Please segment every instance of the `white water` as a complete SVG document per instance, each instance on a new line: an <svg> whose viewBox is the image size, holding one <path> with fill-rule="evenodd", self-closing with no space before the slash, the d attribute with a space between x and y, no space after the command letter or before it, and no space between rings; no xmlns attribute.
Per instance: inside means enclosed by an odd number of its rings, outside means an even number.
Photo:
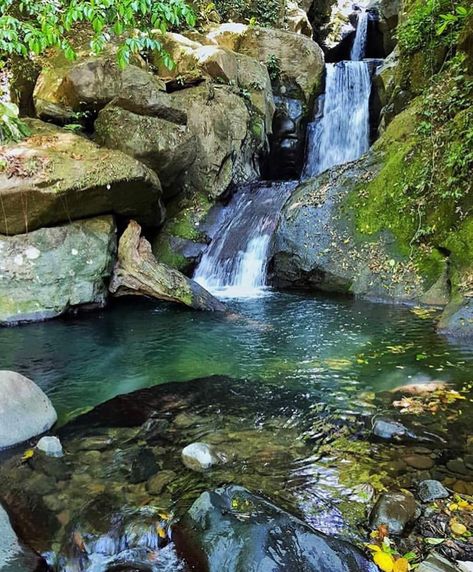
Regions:
<svg viewBox="0 0 473 572"><path fill-rule="evenodd" d="M359 16L356 31L355 37L351 52L350 57L352 61L360 61L364 58L365 54L366 44L367 40L368 24L369 17L368 12L363 10Z"/></svg>
<svg viewBox="0 0 473 572"><path fill-rule="evenodd" d="M214 239L205 253L194 275L194 280L215 295L225 298L244 298L261 296L267 292L267 264L271 238L277 223L282 206L290 191L294 187L294 183L267 184L249 185L241 188L221 214L220 223Z"/></svg>

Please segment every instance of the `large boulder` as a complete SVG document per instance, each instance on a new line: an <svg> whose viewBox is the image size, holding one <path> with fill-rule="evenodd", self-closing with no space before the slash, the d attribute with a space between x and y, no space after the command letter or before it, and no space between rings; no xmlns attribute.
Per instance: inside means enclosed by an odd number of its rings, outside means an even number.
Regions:
<svg viewBox="0 0 473 572"><path fill-rule="evenodd" d="M304 35L282 30L267 28L262 28L230 23L224 24L210 32L208 36L220 45L239 53L253 57L268 66L276 89L281 93L302 99L308 104L320 90L324 71L324 56L321 48L311 39Z"/></svg>
<svg viewBox="0 0 473 572"><path fill-rule="evenodd" d="M324 535L314 530L303 522L242 487L232 485L204 493L197 499L176 529L174 536L177 547L187 561L198 569L213 572L236 572L242 570L256 570L276 572L303 570L322 572L374 572L378 569L364 557L360 551L350 544Z"/></svg>
<svg viewBox="0 0 473 572"><path fill-rule="evenodd" d="M17 536L12 527L6 511L0 506L0 572L46 572L48 568L46 562L37 554L23 545Z"/></svg>
<svg viewBox="0 0 473 572"><path fill-rule="evenodd" d="M138 91L145 98L165 89L163 82L144 69L131 64L122 69L117 65L117 59L115 55L92 58L88 57L72 62L66 60L64 56L60 54L47 61L38 78L33 95L36 112L39 118L51 120L59 124L72 122L79 123L96 113L114 98Z"/></svg>
<svg viewBox="0 0 473 572"><path fill-rule="evenodd" d="M394 491L393 492L383 493L378 499L370 515L370 527L374 529L384 525L388 527L390 534L397 535L401 534L404 530L414 519L416 515L417 506L413 495L410 492Z"/></svg>
<svg viewBox="0 0 473 572"><path fill-rule="evenodd" d="M438 324L438 329L441 333L450 337L461 338L473 338L473 299L471 296L452 301L445 309Z"/></svg>
<svg viewBox="0 0 473 572"><path fill-rule="evenodd" d="M50 429L56 423L57 415L49 399L38 386L29 379L17 373L10 371L0 371L0 449L21 443ZM0 512L0 525L3 517Z"/></svg>
<svg viewBox="0 0 473 572"><path fill-rule="evenodd" d="M86 138L35 120L31 122L34 134L20 143L11 144L0 149L0 200L2 204L2 215L0 219L0 233L10 235L29 232L38 228L85 217L108 213L113 213L135 218L143 225L156 226L163 222L164 210L161 201L161 188L157 175L138 161L118 151L103 149Z"/></svg>
<svg viewBox="0 0 473 572"><path fill-rule="evenodd" d="M216 311L225 311L225 306L197 283L189 279L178 271L157 261L152 253L150 244L146 239L141 237L141 228L135 221L131 221L128 227L120 238L118 250L118 259L109 288L112 293L118 296L123 295L141 295L157 299L184 304L194 309Z"/></svg>
<svg viewBox="0 0 473 572"><path fill-rule="evenodd" d="M0 235L0 325L48 319L59 315L71 309L104 305L107 295L107 289L105 284L111 273L116 246L116 230L112 216L104 216L74 222L63 226L43 228L26 234L9 237Z"/></svg>

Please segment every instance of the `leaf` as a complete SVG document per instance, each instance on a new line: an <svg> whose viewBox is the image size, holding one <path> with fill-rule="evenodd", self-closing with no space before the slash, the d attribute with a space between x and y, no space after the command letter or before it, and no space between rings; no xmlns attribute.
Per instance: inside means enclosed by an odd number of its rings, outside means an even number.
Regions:
<svg viewBox="0 0 473 572"><path fill-rule="evenodd" d="M156 528L157 533L160 538L166 538L167 536L166 532L163 527L162 527L159 525L157 525Z"/></svg>
<svg viewBox="0 0 473 572"><path fill-rule="evenodd" d="M32 458L34 454L34 450L33 449L29 449L25 451L21 458L22 461L27 461L27 460Z"/></svg>
<svg viewBox="0 0 473 572"><path fill-rule="evenodd" d="M450 526L451 530L455 535L460 536L464 535L467 531L467 530L466 526L461 523L460 523L454 519L453 518L450 522Z"/></svg>
<svg viewBox="0 0 473 572"><path fill-rule="evenodd" d="M380 552L381 550L380 546L373 544L367 544L366 547L370 550L374 552Z"/></svg>
<svg viewBox="0 0 473 572"><path fill-rule="evenodd" d="M407 559L403 557L401 557L394 562L393 571L394 572L408 572L409 568L409 563Z"/></svg>
<svg viewBox="0 0 473 572"><path fill-rule="evenodd" d="M383 552L376 552L373 557L374 563L384 572L393 572L394 568L394 560L392 556Z"/></svg>
<svg viewBox="0 0 473 572"><path fill-rule="evenodd" d="M437 545L441 544L447 539L443 538L427 537L424 539L426 543L434 546Z"/></svg>

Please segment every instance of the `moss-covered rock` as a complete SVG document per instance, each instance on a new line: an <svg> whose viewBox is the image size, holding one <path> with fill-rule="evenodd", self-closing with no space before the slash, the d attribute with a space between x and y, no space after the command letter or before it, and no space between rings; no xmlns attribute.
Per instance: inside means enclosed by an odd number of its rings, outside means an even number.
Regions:
<svg viewBox="0 0 473 572"><path fill-rule="evenodd" d="M0 200L2 204L2 214L0 218L0 233L10 235L32 231L38 228L63 222L106 213L114 213L135 218L146 226L157 226L163 221L164 211L161 201L161 187L156 174L134 159L118 151L102 149L88 139L59 128L35 120L31 122L34 134L22 142L3 147L0 151Z"/></svg>
<svg viewBox="0 0 473 572"><path fill-rule="evenodd" d="M106 281L110 277L116 248L116 230L112 216L105 216L86 220L77 221L63 226L46 228L14 237L0 236L0 325L9 325L17 323L48 319L59 315L70 309L81 307L103 306L107 297Z"/></svg>

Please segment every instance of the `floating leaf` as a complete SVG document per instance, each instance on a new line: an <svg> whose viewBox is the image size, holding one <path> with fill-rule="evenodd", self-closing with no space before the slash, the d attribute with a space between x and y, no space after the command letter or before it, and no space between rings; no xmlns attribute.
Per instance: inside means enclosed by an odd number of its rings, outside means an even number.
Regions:
<svg viewBox="0 0 473 572"><path fill-rule="evenodd" d="M373 556L373 560L378 567L384 572L393 572L394 568L394 560L392 556L383 552L376 552Z"/></svg>

